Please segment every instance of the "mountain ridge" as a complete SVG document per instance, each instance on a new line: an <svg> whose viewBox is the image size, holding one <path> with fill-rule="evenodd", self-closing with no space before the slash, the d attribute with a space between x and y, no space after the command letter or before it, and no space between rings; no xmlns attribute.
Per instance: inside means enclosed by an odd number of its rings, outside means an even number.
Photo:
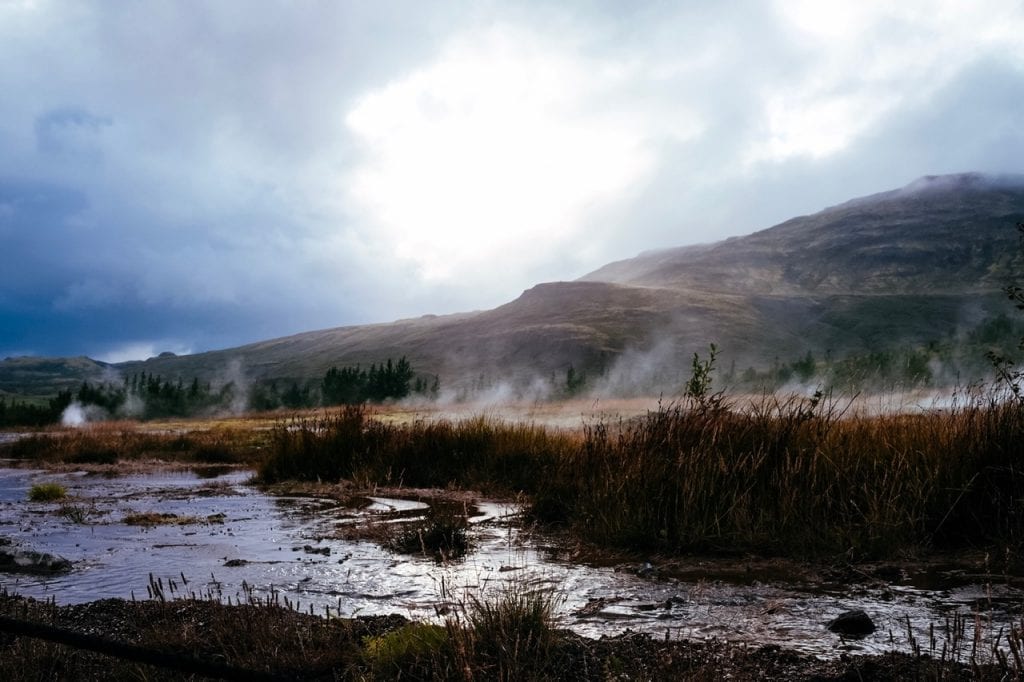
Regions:
<svg viewBox="0 0 1024 682"><path fill-rule="evenodd" d="M923 177L901 188L860 197L744 235L712 243L649 251L605 265L573 281L540 283L495 309L317 330L194 355L159 357L101 367L105 370L212 379L237 372L252 380L317 380L330 366L364 365L406 355L420 373L440 376L449 386L505 381L527 384L535 377L550 377L572 366L603 374L624 356L670 346L663 359L668 375L685 368L691 354L716 342L733 361L763 364L779 357L818 353L862 352L951 338L1007 307L1000 289L1024 274L1024 257L1014 225L1024 219L1024 175L963 174ZM7 365L0 362L0 390L9 390Z"/></svg>

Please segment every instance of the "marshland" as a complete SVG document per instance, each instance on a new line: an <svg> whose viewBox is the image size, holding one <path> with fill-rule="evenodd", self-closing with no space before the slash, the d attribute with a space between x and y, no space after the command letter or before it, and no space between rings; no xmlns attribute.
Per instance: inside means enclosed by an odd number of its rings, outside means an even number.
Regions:
<svg viewBox="0 0 1024 682"><path fill-rule="evenodd" d="M518 405L481 414L444 408L353 405L319 411L259 413L236 418L104 423L9 434L0 451L0 534L9 572L0 573L3 614L95 632L159 650L186 651L248 670L287 675L353 678L427 677L578 678L768 676L839 677L869 670L877 677L993 677L1018 675L1022 610L1024 479L1018 460L1024 429L1024 407L1011 397L975 388L912 410L870 410L864 401L830 396L730 396L693 386L678 399ZM65 673L99 676L110 659L25 637L8 638L5 674L32 678ZM827 626L842 613L859 610L869 615L873 632L836 634ZM311 648L308 668L285 643L261 657L271 630ZM121 661L119 676L181 675ZM195 619L219 633L198 647Z"/></svg>

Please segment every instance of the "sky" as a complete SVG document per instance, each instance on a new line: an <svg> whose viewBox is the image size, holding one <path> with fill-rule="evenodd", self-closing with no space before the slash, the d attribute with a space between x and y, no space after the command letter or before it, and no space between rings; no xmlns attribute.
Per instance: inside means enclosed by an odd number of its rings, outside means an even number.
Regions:
<svg viewBox="0 0 1024 682"><path fill-rule="evenodd" d="M963 172L1024 173L1024 2L1017 0L622 2L268 1L0 0L0 355L84 355L112 362L221 348L316 329L495 307L539 282L575 279L607 263L645 251L740 236L859 196L902 186L923 175Z"/></svg>

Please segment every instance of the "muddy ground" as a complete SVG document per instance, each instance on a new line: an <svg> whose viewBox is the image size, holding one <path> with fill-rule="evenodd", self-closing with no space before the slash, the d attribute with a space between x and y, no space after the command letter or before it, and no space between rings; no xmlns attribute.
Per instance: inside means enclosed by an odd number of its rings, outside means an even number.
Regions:
<svg viewBox="0 0 1024 682"><path fill-rule="evenodd" d="M57 606L18 597L0 596L0 615L22 620L56 625L65 630L180 657L176 664L187 667L197 661L223 666L222 674L252 679L261 674L282 679L491 679L502 664L493 654L477 653L469 657L441 652L428 653L411 651L382 660L370 653L369 643L408 624L402 616L328 620L277 607L229 606L204 601L142 602L107 600L70 606ZM1003 679L1008 670L997 666L973 667L943 663L931 657L896 654L881 656L846 656L830 662L795 654L774 647L750 648L718 642L663 641L634 633L594 640L559 630L545 648L529 661L521 679L610 680L724 679L743 680L826 680ZM0 634L0 678L7 680L79 679L84 680L136 679L159 680L199 679L191 673L112 657L19 634L5 621L6 632Z"/></svg>

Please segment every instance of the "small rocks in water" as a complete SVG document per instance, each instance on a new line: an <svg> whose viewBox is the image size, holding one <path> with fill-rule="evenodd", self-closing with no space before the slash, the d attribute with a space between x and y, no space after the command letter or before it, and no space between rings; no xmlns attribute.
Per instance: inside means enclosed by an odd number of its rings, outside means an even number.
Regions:
<svg viewBox="0 0 1024 682"><path fill-rule="evenodd" d="M322 547L318 548L310 545L304 545L303 550L308 554L317 554L325 556L329 556L331 554L331 550L329 546Z"/></svg>
<svg viewBox="0 0 1024 682"><path fill-rule="evenodd" d="M636 573L639 577L644 578L650 578L655 576L658 570L649 562L645 562L642 567L639 568Z"/></svg>
<svg viewBox="0 0 1024 682"><path fill-rule="evenodd" d="M40 573L47 574L64 572L70 569L72 565L70 561L61 557L51 554L27 550L17 550L11 551L0 551L0 572L25 573Z"/></svg>
<svg viewBox="0 0 1024 682"><path fill-rule="evenodd" d="M828 630L844 636L859 637L865 636L875 631L875 625L869 615L863 610L857 609L842 613L834 619L828 623Z"/></svg>
<svg viewBox="0 0 1024 682"><path fill-rule="evenodd" d="M582 607L572 614L579 617L593 616L599 613L607 606L623 601L622 597L600 597L591 599Z"/></svg>

